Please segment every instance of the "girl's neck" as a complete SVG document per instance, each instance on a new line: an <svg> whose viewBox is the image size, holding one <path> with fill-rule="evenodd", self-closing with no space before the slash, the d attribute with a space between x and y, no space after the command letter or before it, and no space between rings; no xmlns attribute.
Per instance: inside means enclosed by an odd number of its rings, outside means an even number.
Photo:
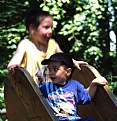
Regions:
<svg viewBox="0 0 117 121"><path fill-rule="evenodd" d="M42 44L36 41L32 40L31 40L38 50L42 52L42 53L46 53L47 52L47 48L48 46Z"/></svg>

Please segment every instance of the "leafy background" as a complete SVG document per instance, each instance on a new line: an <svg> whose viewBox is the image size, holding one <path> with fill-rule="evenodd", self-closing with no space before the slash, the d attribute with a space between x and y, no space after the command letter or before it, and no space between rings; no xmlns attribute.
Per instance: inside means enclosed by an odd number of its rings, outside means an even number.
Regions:
<svg viewBox="0 0 117 121"><path fill-rule="evenodd" d="M110 43L117 47L117 42L113 42L110 37L110 33L112 31L116 34L115 39L117 40L117 0L1 0L0 3L0 60L0 109L5 108L4 99L4 81L8 73L7 65L14 53L18 44L23 38L27 38L28 36L27 32L24 25L24 18L25 14L29 8L38 7L44 10L49 11L51 15L53 15L54 20L53 31L53 37L58 43L63 51L66 52L71 53L74 59L78 60L82 60L87 62L91 65L95 67L109 82L109 86L113 93L117 96L117 49L116 47L114 51L110 49ZM1 118L0 120L6 120L5 118Z"/></svg>

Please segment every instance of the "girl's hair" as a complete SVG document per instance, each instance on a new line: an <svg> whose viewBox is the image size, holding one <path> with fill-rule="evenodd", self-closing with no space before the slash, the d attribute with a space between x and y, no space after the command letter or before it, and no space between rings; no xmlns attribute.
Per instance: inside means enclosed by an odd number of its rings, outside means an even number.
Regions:
<svg viewBox="0 0 117 121"><path fill-rule="evenodd" d="M26 15L25 18L25 25L27 30L29 30L29 26L32 25L33 25L36 30L40 24L46 17L49 17L54 18L46 11L41 10L38 8L33 8L35 9L30 9Z"/></svg>

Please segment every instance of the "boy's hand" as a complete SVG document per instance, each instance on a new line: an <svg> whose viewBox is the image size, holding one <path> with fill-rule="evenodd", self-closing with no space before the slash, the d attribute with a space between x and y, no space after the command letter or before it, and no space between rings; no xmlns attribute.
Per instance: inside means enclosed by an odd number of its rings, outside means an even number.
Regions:
<svg viewBox="0 0 117 121"><path fill-rule="evenodd" d="M91 83L89 87L87 89L89 93L89 95L93 98L97 89L98 85L106 86L104 85L108 84L107 80L103 77L101 76L96 78L91 82Z"/></svg>
<svg viewBox="0 0 117 121"><path fill-rule="evenodd" d="M97 85L107 85L108 83L106 79L103 77L101 76L96 78L91 82Z"/></svg>
<svg viewBox="0 0 117 121"><path fill-rule="evenodd" d="M38 68L35 72L36 78L38 79L35 79L39 82L43 82L41 71L39 74L39 70Z"/></svg>

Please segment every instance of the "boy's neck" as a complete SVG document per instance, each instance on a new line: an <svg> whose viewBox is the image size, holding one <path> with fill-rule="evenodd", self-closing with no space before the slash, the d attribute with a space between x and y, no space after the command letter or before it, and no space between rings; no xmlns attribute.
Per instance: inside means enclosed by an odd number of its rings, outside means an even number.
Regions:
<svg viewBox="0 0 117 121"><path fill-rule="evenodd" d="M60 87L61 87L65 86L68 82L70 80L68 80L63 84L54 84L56 85Z"/></svg>

